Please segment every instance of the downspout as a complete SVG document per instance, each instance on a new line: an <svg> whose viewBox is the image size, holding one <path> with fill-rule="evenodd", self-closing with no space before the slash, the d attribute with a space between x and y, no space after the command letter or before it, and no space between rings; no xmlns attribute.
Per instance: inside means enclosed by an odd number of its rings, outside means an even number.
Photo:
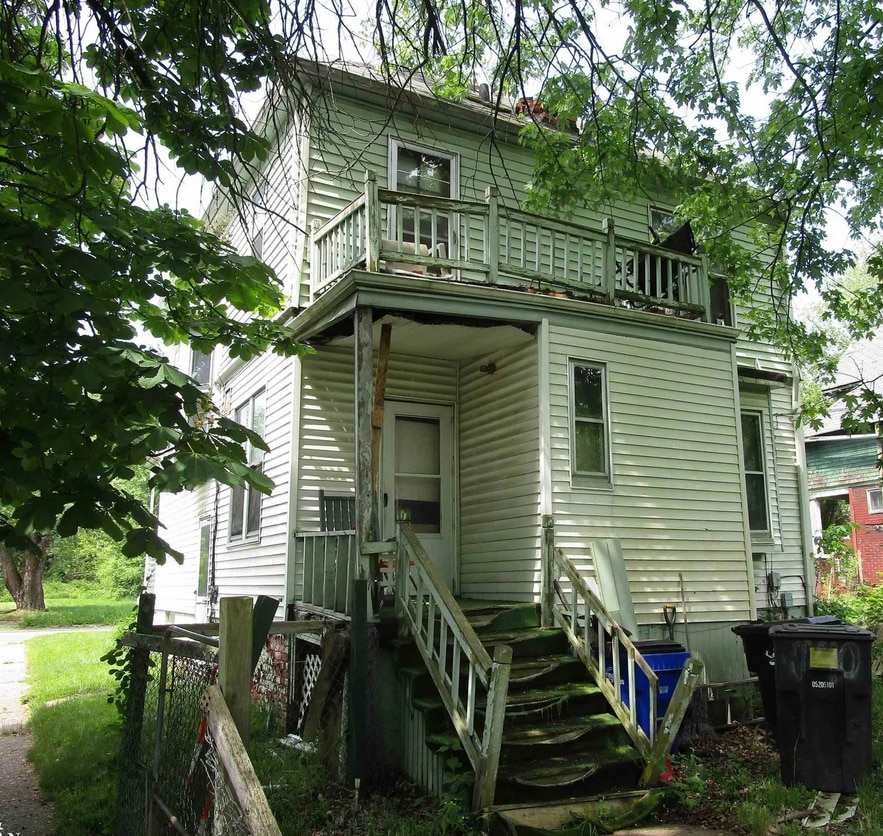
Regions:
<svg viewBox="0 0 883 836"><path fill-rule="evenodd" d="M809 497L807 477L804 432L802 424L795 420L795 432L800 519L804 562L804 582L807 617L814 615L815 571L811 524L809 509ZM795 368L792 401L792 405L795 410L799 408L800 396L799 378Z"/></svg>

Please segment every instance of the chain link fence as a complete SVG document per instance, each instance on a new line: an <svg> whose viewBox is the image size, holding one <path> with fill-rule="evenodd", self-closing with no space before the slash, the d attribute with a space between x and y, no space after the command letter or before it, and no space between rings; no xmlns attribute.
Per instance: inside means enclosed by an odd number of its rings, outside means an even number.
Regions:
<svg viewBox="0 0 883 836"><path fill-rule="evenodd" d="M143 668L140 687L137 665L132 666L129 715L123 737L116 829L117 836L149 836L255 833L230 788L219 753L219 743L206 720L206 692L218 679L217 651L214 646L166 634L130 634L126 641L139 656ZM254 736L284 738L289 745L317 753L328 771L330 780L351 782L353 743L349 721L352 699L363 706L359 773L366 777L384 774L377 703L378 686L375 661L379 646L379 632L372 627L367 630L366 677L354 698L350 685L350 634L343 624L332 630L327 622L316 620L314 630L299 622L297 632L281 630L268 636L253 675L251 728Z"/></svg>

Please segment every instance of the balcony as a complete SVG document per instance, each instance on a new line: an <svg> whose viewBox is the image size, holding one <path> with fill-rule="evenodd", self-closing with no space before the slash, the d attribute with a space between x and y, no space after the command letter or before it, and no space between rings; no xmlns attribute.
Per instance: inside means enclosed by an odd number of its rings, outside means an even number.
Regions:
<svg viewBox="0 0 883 836"><path fill-rule="evenodd" d="M311 237L311 298L312 302L350 270L359 269L430 279L513 288L688 319L712 322L707 260L618 235L611 219L604 220L601 231L502 206L493 187L489 187L483 203L403 193L378 187L375 173L366 172L364 192L328 222L314 225Z"/></svg>

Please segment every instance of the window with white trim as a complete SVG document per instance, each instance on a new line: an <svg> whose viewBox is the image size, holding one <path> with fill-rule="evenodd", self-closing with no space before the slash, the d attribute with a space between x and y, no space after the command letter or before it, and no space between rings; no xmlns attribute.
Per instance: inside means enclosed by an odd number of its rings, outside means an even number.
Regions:
<svg viewBox="0 0 883 836"><path fill-rule="evenodd" d="M458 198L458 159L455 155L392 138L389 147L389 187L397 191L429 197ZM426 247L426 253L445 258L452 258L452 234L455 224L453 215L443 210L404 207L398 212L390 211L388 236L391 240L420 244Z"/></svg>
<svg viewBox="0 0 883 836"><path fill-rule="evenodd" d="M211 518L205 518L201 520L200 531L199 556L196 595L201 598L208 596L208 577L209 563L212 546L213 532L213 523Z"/></svg>
<svg viewBox="0 0 883 836"><path fill-rule="evenodd" d="M572 361L570 365L571 413L571 432L572 444L571 459L572 473L576 476L608 479L609 475L609 436L607 423L606 371L604 365Z"/></svg>
<svg viewBox="0 0 883 836"><path fill-rule="evenodd" d="M867 497L868 513L883 513L883 489L876 488L867 490Z"/></svg>
<svg viewBox="0 0 883 836"><path fill-rule="evenodd" d="M751 534L770 535L768 489L768 482L764 444L764 434L763 417L760 412L741 412L741 419L744 465L749 522Z"/></svg>
<svg viewBox="0 0 883 836"><path fill-rule="evenodd" d="M195 349L191 349L190 375L202 389L208 388L211 382L211 363L212 355Z"/></svg>
<svg viewBox="0 0 883 836"><path fill-rule="evenodd" d="M231 488L229 537L231 541L243 541L257 539L260 532L262 493L249 485L246 484ZM261 390L235 410L233 418L240 424L262 436L264 432L266 416L265 392ZM252 469L262 473L265 452L250 442L246 442L246 460Z"/></svg>

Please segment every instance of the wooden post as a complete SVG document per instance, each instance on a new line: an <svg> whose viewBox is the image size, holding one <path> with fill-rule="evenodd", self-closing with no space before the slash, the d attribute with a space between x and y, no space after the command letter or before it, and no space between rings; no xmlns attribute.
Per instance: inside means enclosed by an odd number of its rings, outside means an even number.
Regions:
<svg viewBox="0 0 883 836"><path fill-rule="evenodd" d="M615 298L616 270L616 252L615 223L612 218L605 218L602 222L602 230L606 235L606 241L604 245L603 262L602 289L606 304L614 304Z"/></svg>
<svg viewBox="0 0 883 836"><path fill-rule="evenodd" d="M382 324L378 358L378 362L374 396L374 404L372 416L372 492L377 496L379 480L380 458L384 412L385 396L391 340L392 325L388 323Z"/></svg>
<svg viewBox="0 0 883 836"><path fill-rule="evenodd" d="M354 786L358 779L363 785L366 777L365 746L368 719L367 714L368 662L367 579L357 577L353 582L353 605L350 626L350 659L348 683L348 734L347 781L349 786Z"/></svg>
<svg viewBox="0 0 883 836"><path fill-rule="evenodd" d="M316 236L319 229L322 225L322 221L318 219L313 219L311 223L310 238L310 280L311 300L315 300L316 291L320 288L320 282L324 280L326 271L323 268L321 252L316 240Z"/></svg>
<svg viewBox="0 0 883 836"><path fill-rule="evenodd" d="M487 698L487 707L482 742L482 765L477 775L473 796L473 810L480 810L493 804L499 764L512 657L512 648L506 645L498 645L495 650Z"/></svg>
<svg viewBox="0 0 883 836"><path fill-rule="evenodd" d="M703 306L702 320L705 322L711 322L712 313L711 309L710 286L710 280L707 255L701 253L700 257L701 263L698 280L698 286L699 297L696 301Z"/></svg>
<svg viewBox="0 0 883 836"><path fill-rule="evenodd" d="M220 632L219 685L244 746L248 747L250 740L251 685L252 675L252 597L223 597L220 602Z"/></svg>
<svg viewBox="0 0 883 836"><path fill-rule="evenodd" d="M373 433L372 422L375 390L373 372L373 313L371 308L358 307L355 312L354 319L355 346L354 351L356 396L355 400L356 454L356 532L359 545L376 540L376 498L372 483L372 439ZM359 573L363 574L364 570L360 564Z"/></svg>
<svg viewBox="0 0 883 836"><path fill-rule="evenodd" d="M150 657L149 649L133 647L131 651L130 679L122 737L118 786L116 836L128 836L132 831L130 820L137 799L145 792L144 772L136 766L140 760L142 733ZM142 593L139 599L136 621L136 634L150 635L152 631L155 611L155 595L151 593ZM147 785L144 812L147 817L151 807L150 798L152 788Z"/></svg>
<svg viewBox="0 0 883 836"><path fill-rule="evenodd" d="M379 265L381 244L380 209L378 191L377 174L371 169L365 171L365 206L366 228L366 271L371 272L379 272Z"/></svg>
<svg viewBox="0 0 883 836"><path fill-rule="evenodd" d="M553 608L554 604L554 580L553 575L555 540L554 523L554 516L550 514L542 516L541 577L541 620L544 627L554 626Z"/></svg>
<svg viewBox="0 0 883 836"><path fill-rule="evenodd" d="M702 673L704 665L697 657L691 657L687 662L682 672L665 715L655 736L648 761L638 783L641 788L650 788L658 783L663 760L668 754L680 727Z"/></svg>
<svg viewBox="0 0 883 836"><path fill-rule="evenodd" d="M486 256L489 267L488 282L496 285L499 275L499 246L500 242L498 189L494 186L487 186L485 194L485 198L488 205L488 212L486 224ZM463 255L465 259L468 254Z"/></svg>

